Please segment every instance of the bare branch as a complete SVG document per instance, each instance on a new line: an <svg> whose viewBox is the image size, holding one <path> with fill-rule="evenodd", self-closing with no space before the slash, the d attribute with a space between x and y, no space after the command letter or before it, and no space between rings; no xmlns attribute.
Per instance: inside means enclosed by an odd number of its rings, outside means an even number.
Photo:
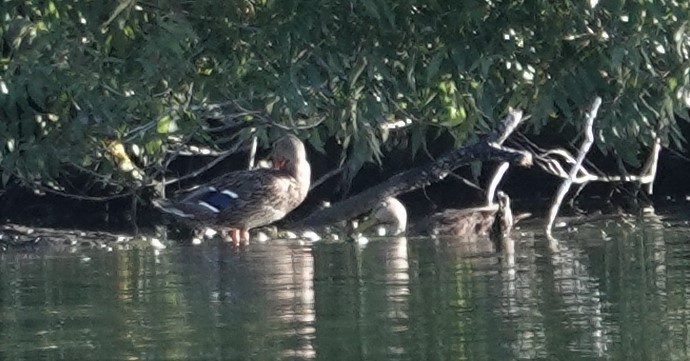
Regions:
<svg viewBox="0 0 690 361"><path fill-rule="evenodd" d="M591 182L606 182L610 183L619 182L631 182L650 185L649 184L654 182L658 160L658 154L662 145L655 143L649 157L642 170L640 175L594 175L581 164L577 175L571 179L573 184L585 184ZM568 173L564 167L554 156L558 156L563 158L567 164L574 165L577 161L569 152L561 148L545 151L544 153L535 155L535 164L546 172L562 179L570 179L569 171Z"/></svg>
<svg viewBox="0 0 690 361"><path fill-rule="evenodd" d="M209 147L200 146L194 145L184 145L180 144L176 149L171 149L166 152L175 156L175 157L180 156L218 156L223 154L225 152L215 150Z"/></svg>
<svg viewBox="0 0 690 361"><path fill-rule="evenodd" d="M594 141L593 124L602 101L601 97L597 96L587 114L587 117L585 125L585 139L581 146L575 163L571 168L568 174L568 178L561 183L555 198L550 208L548 221L546 227L546 235L553 244L556 241L552 235L553 224L560 208L560 206L565 196L581 168L582 164Z"/></svg>
<svg viewBox="0 0 690 361"><path fill-rule="evenodd" d="M487 141L498 145L502 145L505 141L523 121L527 119L525 116L523 119L523 114L522 110L516 110L512 108L509 108L507 117L504 121L500 122L497 129L491 133L487 136Z"/></svg>
<svg viewBox="0 0 690 361"><path fill-rule="evenodd" d="M63 197L85 201L104 202L110 201L116 199L132 196L135 192L133 190L129 192L106 196L94 196L71 193L47 187L37 184L33 184L31 187L42 192L58 195Z"/></svg>
<svg viewBox="0 0 690 361"><path fill-rule="evenodd" d="M228 150L223 152L212 161L196 170L192 172L182 176L176 178L165 180L164 185L168 185L173 184L189 179L194 178L200 175L209 170L225 159L234 154L244 147L242 147L242 142L237 142L232 148Z"/></svg>
<svg viewBox="0 0 690 361"><path fill-rule="evenodd" d="M288 131L305 130L315 128L325 121L327 117L300 119L298 124L285 125L275 122L267 112L260 110L250 110L239 104L239 102L231 100L225 103L215 104L195 108L195 110L207 113L205 116L211 118L218 118L224 124L216 127L208 127L204 129L209 132L218 132L236 128L253 127L259 125L279 128ZM232 111L224 111L223 108L232 107ZM251 117L250 121L244 118Z"/></svg>
<svg viewBox="0 0 690 361"><path fill-rule="evenodd" d="M341 173L342 173L343 169L342 168L338 168L333 170L332 170L322 176L317 180L311 184L310 191L311 191L319 186L324 182L331 178L332 177Z"/></svg>
<svg viewBox="0 0 690 361"><path fill-rule="evenodd" d="M256 135L256 134L252 134L251 138L251 142L249 154L248 159L248 169L250 170L254 168L255 166L256 155L258 144L258 139ZM251 131L254 133L254 129Z"/></svg>
<svg viewBox="0 0 690 361"><path fill-rule="evenodd" d="M646 163L642 170L642 174L644 174L643 180L640 181L641 184L647 183L647 192L649 195L653 194L653 186L657 171L659 156L661 149L661 139L657 136L654 141L654 144L651 151Z"/></svg>
<svg viewBox="0 0 690 361"><path fill-rule="evenodd" d="M484 192L484 189L480 186L476 184L468 179L459 175L454 172L452 172L448 174L450 177L455 179L461 182L469 187L481 192Z"/></svg>
<svg viewBox="0 0 690 361"><path fill-rule="evenodd" d="M509 168L510 164L507 162L502 162L496 169L488 187L486 192L487 200L487 205L491 205L494 204L495 194L499 184L502 179Z"/></svg>
<svg viewBox="0 0 690 361"><path fill-rule="evenodd" d="M155 121L150 121L138 127L132 129L123 134L123 142L128 142L150 129L156 126L157 122Z"/></svg>

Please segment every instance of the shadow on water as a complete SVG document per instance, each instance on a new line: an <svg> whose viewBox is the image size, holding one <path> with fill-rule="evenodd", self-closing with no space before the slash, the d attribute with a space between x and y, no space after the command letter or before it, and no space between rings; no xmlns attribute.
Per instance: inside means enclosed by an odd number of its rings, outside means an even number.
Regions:
<svg viewBox="0 0 690 361"><path fill-rule="evenodd" d="M303 244L297 241L278 241L237 249L221 242L209 242L200 246L172 246L158 253L147 247L118 250L91 249L69 252L46 248L31 252L11 251L0 254L0 360L120 359L127 360L182 359L242 360L308 359L331 360L500 360L521 359L600 360L688 359L690 301L686 298L690 265L689 228L684 220L649 217L643 220L597 222L559 235L562 242L557 252L551 252L544 241L528 229L516 233L516 255L502 256L447 240L393 238L372 241L365 245L349 243L325 243Z"/></svg>

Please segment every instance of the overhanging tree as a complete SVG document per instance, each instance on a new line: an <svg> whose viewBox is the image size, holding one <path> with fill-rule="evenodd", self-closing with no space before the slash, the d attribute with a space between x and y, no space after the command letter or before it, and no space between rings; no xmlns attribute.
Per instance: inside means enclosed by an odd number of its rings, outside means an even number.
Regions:
<svg viewBox="0 0 690 361"><path fill-rule="evenodd" d="M11 183L95 200L134 194L162 179L170 162L184 155L203 153L206 158L223 157L253 136L266 145L280 127L293 129L321 152L326 141L336 139L346 180L351 180L365 162L380 162L385 152L388 129L398 124L408 138L410 157L418 156L428 140L450 134L459 146L477 139L477 133L489 131L509 105L526 110L528 129L538 133L549 123L579 128L579 110L587 107L595 93L604 99L597 122L597 147L632 165L638 165L658 135L664 145L683 143L676 119L686 117L690 98L690 36L688 3L667 1L547 2L330 0L317 3L269 1L190 1L144 2L125 0L97 6L87 1L7 1L0 11L3 44L0 77L0 150L3 186Z"/></svg>

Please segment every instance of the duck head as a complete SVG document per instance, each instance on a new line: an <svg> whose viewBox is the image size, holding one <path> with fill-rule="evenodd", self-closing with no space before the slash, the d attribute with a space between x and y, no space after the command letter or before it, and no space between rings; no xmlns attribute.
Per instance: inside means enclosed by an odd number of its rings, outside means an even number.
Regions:
<svg viewBox="0 0 690 361"><path fill-rule="evenodd" d="M370 218L366 221L362 223L360 227L362 232L374 226L378 226L378 235L395 236L400 235L405 233L407 224L407 214L405 206L397 199L393 197L388 197L371 210Z"/></svg>
<svg viewBox="0 0 690 361"><path fill-rule="evenodd" d="M300 185L300 191L305 197L309 189L311 173L310 166L306 156L306 151L303 143L296 135L288 134L277 141L274 147L271 157L275 167L284 171L296 178Z"/></svg>
<svg viewBox="0 0 690 361"><path fill-rule="evenodd" d="M496 195L498 202L498 208L497 215L499 222L495 222L500 226L500 230L503 235L508 236L513 227L515 222L511 207L511 201L509 196L500 190Z"/></svg>

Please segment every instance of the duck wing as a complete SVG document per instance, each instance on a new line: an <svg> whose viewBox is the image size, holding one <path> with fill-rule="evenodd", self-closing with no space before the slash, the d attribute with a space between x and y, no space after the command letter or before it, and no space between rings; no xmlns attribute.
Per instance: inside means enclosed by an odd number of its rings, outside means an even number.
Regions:
<svg viewBox="0 0 690 361"><path fill-rule="evenodd" d="M302 201L298 196L298 185L296 179L280 170L270 169L256 169L256 170L232 172L215 179L202 187L198 188L182 197L179 201L174 202L178 215L185 214L188 218L240 228L247 229L267 224L282 218Z"/></svg>
<svg viewBox="0 0 690 361"><path fill-rule="evenodd" d="M485 233L492 224L496 212L495 209L479 208L469 209L448 209L430 216L418 224L416 228L419 233L423 234L449 236L456 237L477 236Z"/></svg>

